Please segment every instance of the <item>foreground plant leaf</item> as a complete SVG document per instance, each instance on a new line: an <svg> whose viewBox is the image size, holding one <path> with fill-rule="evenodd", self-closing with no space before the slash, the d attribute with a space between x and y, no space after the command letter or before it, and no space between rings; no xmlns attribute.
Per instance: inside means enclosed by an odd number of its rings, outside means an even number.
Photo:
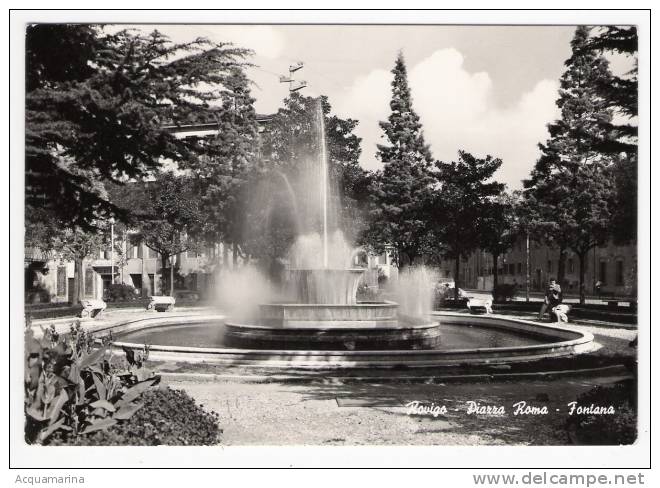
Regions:
<svg viewBox="0 0 660 488"><path fill-rule="evenodd" d="M103 430L113 426L118 423L116 419L110 418L106 418L94 421L88 426L85 430L80 433L82 434L88 434L99 430Z"/></svg>
<svg viewBox="0 0 660 488"><path fill-rule="evenodd" d="M138 404L131 404L123 406L113 415L113 418L119 420L126 420L133 416L139 409L143 407L143 403Z"/></svg>

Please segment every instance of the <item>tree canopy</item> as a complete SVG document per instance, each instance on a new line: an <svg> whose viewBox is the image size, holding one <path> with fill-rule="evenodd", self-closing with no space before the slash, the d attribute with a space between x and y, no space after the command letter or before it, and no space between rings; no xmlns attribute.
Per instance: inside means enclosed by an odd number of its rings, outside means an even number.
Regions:
<svg viewBox="0 0 660 488"><path fill-rule="evenodd" d="M66 25L33 25L27 29L26 160L26 216L29 221L31 208L47 206L61 219L89 229L100 218L113 216L124 219L127 214L105 195L94 190L93 182L121 184L130 179L141 179L160 169L164 160L185 161L200 157L204 148L194 140L177 138L168 127L187 123L205 113L215 113L214 102L221 97L221 87L232 69L240 65L249 51L199 38L187 43L175 44L157 30L148 35L131 29L109 34L96 26ZM50 57L51 50L59 53ZM47 47L50 41L56 48Z"/></svg>
<svg viewBox="0 0 660 488"><path fill-rule="evenodd" d="M413 109L411 92L407 80L407 70L403 56L400 52L393 67L392 96L390 103L391 112L387 120L379 123L387 143L378 145L377 157L383 162L383 169L377 173L370 187L371 199L370 225L364 236L364 240L377 250L382 251L385 246L392 246L395 251L395 259L399 265L411 264L423 254L423 249L429 230L424 216L431 196L431 188L433 181L430 171L433 162L430 150L424 139L420 118Z"/></svg>
<svg viewBox="0 0 660 488"><path fill-rule="evenodd" d="M540 237L551 243L557 244L560 250L560 276L563 272L564 252L568 247L576 252L580 259L580 281L581 299L584 300L584 259L588 250L606 241L611 224L614 190L609 177L609 171L613 162L612 152L623 148L619 141L617 132L612 129L612 110L609 103L598 91L599 84L611 76L607 61L596 52L586 48L589 44L589 29L584 26L579 26L571 43L573 53L566 63L566 69L560 80L560 93L557 104L561 111L561 118L548 126L550 137L546 143L540 145L542 153L535 166L529 179L525 181L527 205L531 217L530 228Z"/></svg>
<svg viewBox="0 0 660 488"><path fill-rule="evenodd" d="M433 238L437 252L447 259L453 260L455 265L454 274L456 299L458 298L459 276L460 257L466 257L479 247L485 234L495 230L484 225L486 217L492 216L492 201L504 191L504 185L491 179L502 163L500 159L489 156L478 158L464 151L459 151L458 161L436 163L433 175L437 182L438 190L433 193L429 219L433 233Z"/></svg>

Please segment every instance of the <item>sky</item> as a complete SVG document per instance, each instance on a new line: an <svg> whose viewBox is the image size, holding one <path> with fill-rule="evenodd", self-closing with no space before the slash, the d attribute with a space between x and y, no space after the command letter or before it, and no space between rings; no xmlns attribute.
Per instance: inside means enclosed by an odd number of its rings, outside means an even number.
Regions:
<svg viewBox="0 0 660 488"><path fill-rule="evenodd" d="M547 125L560 115L556 105L558 82L570 53L570 43L575 26L508 26L246 25L162 25L139 27L144 30L156 28L178 43L202 36L217 42L231 42L238 46L252 49L255 53L250 60L255 66L248 69L258 114L275 113L287 95L287 85L279 82L279 75L288 75L288 66L301 60L305 67L294 74L296 79L308 81L303 93L308 96L327 95L334 112L342 117L357 119L359 123L355 133L363 139L360 164L371 171L383 166L375 157L377 143L384 142L378 122L388 117L391 94L392 68L398 52L402 50L407 66L414 108L420 116L425 138L435 159L446 161L455 159L460 149L481 157L488 155L502 159L503 163L495 178L513 189L521 188L521 180L527 177L539 155L537 144L548 139ZM624 70L623 61L612 58L614 72Z"/></svg>

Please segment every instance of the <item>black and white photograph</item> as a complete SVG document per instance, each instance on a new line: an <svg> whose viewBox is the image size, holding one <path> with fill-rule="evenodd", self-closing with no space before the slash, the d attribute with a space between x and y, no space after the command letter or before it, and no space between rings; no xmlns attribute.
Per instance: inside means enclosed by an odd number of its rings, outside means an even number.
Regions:
<svg viewBox="0 0 660 488"><path fill-rule="evenodd" d="M649 440L650 363L639 355L650 350L650 225L648 209L649 167L648 109L640 103L640 84L649 89L649 12L585 12L574 19L536 13L531 22L499 16L497 22L444 21L442 11L419 23L386 16L384 21L286 21L286 11L270 23L266 15L239 23L221 11L191 16L134 15L77 17L61 10L53 19L23 11L13 28L23 34L11 54L24 69L9 74L25 95L11 107L21 131L12 141L12 247L11 374L21 389L12 388L11 444L20 445L22 466L30 452L67 459L67 447L78 447L69 467L84 467L85 453L107 446L204 448L203 453L240 447L353 447L470 447L555 446L566 455L614 446L622 453ZM592 467L606 467L617 455L591 458Z"/></svg>

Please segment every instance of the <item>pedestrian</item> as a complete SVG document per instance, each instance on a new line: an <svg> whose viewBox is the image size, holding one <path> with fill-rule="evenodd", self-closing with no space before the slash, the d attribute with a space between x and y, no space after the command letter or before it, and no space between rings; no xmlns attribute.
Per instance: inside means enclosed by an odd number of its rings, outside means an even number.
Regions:
<svg viewBox="0 0 660 488"><path fill-rule="evenodd" d="M546 290L543 303L539 313L539 320L543 320L546 310L553 308L562 303L563 299L561 288L554 278L551 278L549 281L548 286Z"/></svg>

